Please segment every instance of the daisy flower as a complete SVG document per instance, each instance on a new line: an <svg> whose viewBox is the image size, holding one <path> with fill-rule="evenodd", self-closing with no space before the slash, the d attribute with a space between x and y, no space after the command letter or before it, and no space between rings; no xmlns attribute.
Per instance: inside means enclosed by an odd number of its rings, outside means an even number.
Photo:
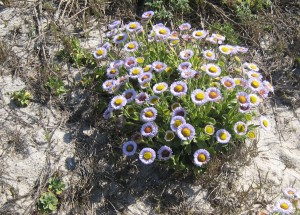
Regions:
<svg viewBox="0 0 300 215"><path fill-rule="evenodd" d="M220 143L225 144L229 142L231 137L230 133L224 129L221 129L217 131L216 134L217 141Z"/></svg>
<svg viewBox="0 0 300 215"><path fill-rule="evenodd" d="M131 101L135 100L136 95L136 91L133 89L129 89L125 91L124 91L122 95L127 99L127 103L131 102Z"/></svg>
<svg viewBox="0 0 300 215"><path fill-rule="evenodd" d="M112 62L111 62L109 66L109 67L114 68L118 68L119 69L124 63L124 61L122 60L116 60Z"/></svg>
<svg viewBox="0 0 300 215"><path fill-rule="evenodd" d="M192 35L195 39L201 39L205 38L208 34L208 31L204 30L197 30L193 32Z"/></svg>
<svg viewBox="0 0 300 215"><path fill-rule="evenodd" d="M218 66L214 64L207 64L206 67L206 72L209 76L216 77L220 75L221 73L221 68Z"/></svg>
<svg viewBox="0 0 300 215"><path fill-rule="evenodd" d="M192 37L191 36L187 34L184 34L181 36L183 40L187 41L191 41Z"/></svg>
<svg viewBox="0 0 300 215"><path fill-rule="evenodd" d="M111 47L112 46L111 43L107 42L106 42L101 46L107 50L109 50ZM100 45L99 49L101 47Z"/></svg>
<svg viewBox="0 0 300 215"><path fill-rule="evenodd" d="M119 73L118 69L117 68L109 67L106 72L106 74L108 78L112 78L116 77Z"/></svg>
<svg viewBox="0 0 300 215"><path fill-rule="evenodd" d="M176 132L179 126L183 124L186 124L186 119L185 121L184 117L180 116L175 116L173 117L172 118L170 123L170 127L172 131Z"/></svg>
<svg viewBox="0 0 300 215"><path fill-rule="evenodd" d="M129 78L129 75L124 75L126 76L120 76L117 80L118 84L120 85L124 85L128 82Z"/></svg>
<svg viewBox="0 0 300 215"><path fill-rule="evenodd" d="M247 132L247 126L244 122L238 121L240 122L235 123L234 128L235 133L239 135L245 135Z"/></svg>
<svg viewBox="0 0 300 215"><path fill-rule="evenodd" d="M118 30L116 29L112 29L106 33L106 37L111 38L109 37L115 36L118 32Z"/></svg>
<svg viewBox="0 0 300 215"><path fill-rule="evenodd" d="M260 80L262 79L262 75L258 72L256 72L251 70L246 73L249 79L250 78L254 78Z"/></svg>
<svg viewBox="0 0 300 215"><path fill-rule="evenodd" d="M236 47L237 51L241 53L246 53L249 49L245 47L237 46Z"/></svg>
<svg viewBox="0 0 300 215"><path fill-rule="evenodd" d="M199 89L194 90L191 94L191 98L193 102L197 105L202 105L204 104L208 101L208 97L207 93Z"/></svg>
<svg viewBox="0 0 300 215"><path fill-rule="evenodd" d="M103 90L108 91L112 89L112 88L116 86L117 82L116 80L107 80L103 82L102 86Z"/></svg>
<svg viewBox="0 0 300 215"><path fill-rule="evenodd" d="M195 134L195 130L193 126L190 124L186 123L184 124L183 124L178 127L176 132L177 132L178 137L182 140L192 140L194 138Z"/></svg>
<svg viewBox="0 0 300 215"><path fill-rule="evenodd" d="M216 60L216 56L214 52L211 50L207 50L203 52L203 56L208 60Z"/></svg>
<svg viewBox="0 0 300 215"><path fill-rule="evenodd" d="M248 88L248 83L246 79L242 78L234 78L234 81L236 85L240 86L246 88L244 89Z"/></svg>
<svg viewBox="0 0 300 215"><path fill-rule="evenodd" d="M157 110L155 108L151 107L147 108L145 108L141 111L140 116L141 120L144 122L150 122L155 120L157 115Z"/></svg>
<svg viewBox="0 0 300 215"><path fill-rule="evenodd" d="M191 58L194 54L194 52L192 50L188 49L186 50L184 50L179 53L180 58L183 60L187 60Z"/></svg>
<svg viewBox="0 0 300 215"><path fill-rule="evenodd" d="M275 205L274 211L279 212L281 214L293 214L295 210L295 208L293 206L292 202L291 202L288 200L284 199L280 199Z"/></svg>
<svg viewBox="0 0 300 215"><path fill-rule="evenodd" d="M153 138L158 132L158 126L153 122L148 122L144 124L143 124L141 128L141 135L147 137Z"/></svg>
<svg viewBox="0 0 300 215"><path fill-rule="evenodd" d="M132 67L130 70L129 74L131 78L136 79L140 76L139 75L143 73L143 69L140 67Z"/></svg>
<svg viewBox="0 0 300 215"><path fill-rule="evenodd" d="M130 156L134 155L137 149L137 145L136 142L132 141L128 141L124 143L122 147L123 154L127 155L125 156Z"/></svg>
<svg viewBox="0 0 300 215"><path fill-rule="evenodd" d="M169 142L173 140L175 137L175 135L173 131L169 130L167 131L166 132L164 137L165 141Z"/></svg>
<svg viewBox="0 0 300 215"><path fill-rule="evenodd" d="M235 86L235 84L234 79L231 78L227 76L226 76L222 78L221 81L221 82L225 88L229 89L233 89Z"/></svg>
<svg viewBox="0 0 300 215"><path fill-rule="evenodd" d="M183 71L180 73L180 74L183 79L194 78L194 77L196 73L196 71L191 69Z"/></svg>
<svg viewBox="0 0 300 215"><path fill-rule="evenodd" d="M272 85L269 81L264 80L263 83L263 85L268 91L273 92L274 92L274 89Z"/></svg>
<svg viewBox="0 0 300 215"><path fill-rule="evenodd" d="M143 104L148 100L149 96L147 93L142 92L140 93L136 96L135 101L138 105L142 105Z"/></svg>
<svg viewBox="0 0 300 215"><path fill-rule="evenodd" d="M218 34L212 34L212 37L217 39L217 40L222 42L225 41L225 36Z"/></svg>
<svg viewBox="0 0 300 215"><path fill-rule="evenodd" d="M232 53L230 47L227 45L223 45L219 46L219 51L223 54L228 55Z"/></svg>
<svg viewBox="0 0 300 215"><path fill-rule="evenodd" d="M150 82L144 82L140 84L140 88L143 89L149 88L150 86Z"/></svg>
<svg viewBox="0 0 300 215"><path fill-rule="evenodd" d="M236 95L237 100L241 106L247 106L249 104L250 100L249 95L245 92L241 92L237 93L237 97Z"/></svg>
<svg viewBox="0 0 300 215"><path fill-rule="evenodd" d="M147 11L143 13L141 17L143 18L141 19L150 19L154 16L154 12L152 11Z"/></svg>
<svg viewBox="0 0 300 215"><path fill-rule="evenodd" d="M264 87L263 86L258 88L257 88L256 92L261 96L261 98L265 99L266 97L267 99L269 91Z"/></svg>
<svg viewBox="0 0 300 215"><path fill-rule="evenodd" d="M112 110L110 107L106 109L103 113L103 115L102 115L105 120L107 120L111 118L112 116Z"/></svg>
<svg viewBox="0 0 300 215"><path fill-rule="evenodd" d="M208 101L216 102L217 101L221 99L222 99L222 95L219 89L214 87L211 87L207 89L206 92L208 96Z"/></svg>
<svg viewBox="0 0 300 215"><path fill-rule="evenodd" d="M137 42L135 41L131 41L133 42L129 42L124 45L124 50L128 52L133 52L137 50L139 46Z"/></svg>
<svg viewBox="0 0 300 215"><path fill-rule="evenodd" d="M113 97L110 103L111 107L116 110L119 110L126 105L127 101L127 100L124 96L120 95Z"/></svg>
<svg viewBox="0 0 300 215"><path fill-rule="evenodd" d="M129 57L125 59L124 64L125 68L128 69L133 68L131 67L136 67L138 65L137 61L135 57Z"/></svg>
<svg viewBox="0 0 300 215"><path fill-rule="evenodd" d="M148 102L149 104L153 106L154 105L156 105L159 101L160 98L158 97L159 96L153 95L149 97Z"/></svg>
<svg viewBox="0 0 300 215"><path fill-rule="evenodd" d="M261 116L260 119L260 124L263 129L268 131L269 129L270 131L270 123L268 119L264 116Z"/></svg>
<svg viewBox="0 0 300 215"><path fill-rule="evenodd" d="M283 194L286 198L291 199L296 199L300 197L299 194L296 189L289 187L287 189L286 187L283 191Z"/></svg>
<svg viewBox="0 0 300 215"><path fill-rule="evenodd" d="M189 30L191 27L190 23L184 23L180 25L179 28L180 31Z"/></svg>
<svg viewBox="0 0 300 215"><path fill-rule="evenodd" d="M153 76L151 72L144 72L140 74L139 74L138 78L138 82L141 84L142 84L146 82L150 82Z"/></svg>
<svg viewBox="0 0 300 215"><path fill-rule="evenodd" d="M129 23L125 26L126 30L130 32L130 33L135 32L141 28L141 26L139 22L131 22Z"/></svg>
<svg viewBox="0 0 300 215"><path fill-rule="evenodd" d="M158 159L162 160L166 160L170 159L173 153L172 149L169 147L165 145L163 146L159 149L157 153L158 155Z"/></svg>
<svg viewBox="0 0 300 215"><path fill-rule="evenodd" d="M115 35L113 39L114 43L119 44L125 41L128 37L129 36L125 33L121 33L116 35Z"/></svg>
<svg viewBox="0 0 300 215"><path fill-rule="evenodd" d="M164 26L161 26L157 27L154 29L156 36L159 40L162 40L167 39L170 34L170 29Z"/></svg>
<svg viewBox="0 0 300 215"><path fill-rule="evenodd" d="M260 98L255 94L249 94L249 96L250 106L254 107L259 105L260 101Z"/></svg>
<svg viewBox="0 0 300 215"><path fill-rule="evenodd" d="M143 148L140 153L139 155L139 159L140 159L142 163L147 164L147 165L153 163L156 157L156 153L155 152L152 148Z"/></svg>
<svg viewBox="0 0 300 215"><path fill-rule="evenodd" d="M164 71L167 67L167 65L166 64L162 62L157 61L152 63L152 67L156 72L160 72Z"/></svg>
<svg viewBox="0 0 300 215"><path fill-rule="evenodd" d="M250 78L248 81L248 85L251 90L253 91L257 91L259 88L260 87L262 86L262 83L258 80L254 78Z"/></svg>
<svg viewBox="0 0 300 215"><path fill-rule="evenodd" d="M243 66L250 70L252 70L256 72L260 71L259 70L259 66L258 68L257 64L253 63L244 63L244 65Z"/></svg>
<svg viewBox="0 0 300 215"><path fill-rule="evenodd" d="M185 62L181 63L178 67L178 70L181 72L191 69L192 65L190 62Z"/></svg>
<svg viewBox="0 0 300 215"><path fill-rule="evenodd" d="M96 59L100 59L105 58L107 54L107 50L105 48L101 47L99 48L94 52L93 53L93 54Z"/></svg>
<svg viewBox="0 0 300 215"><path fill-rule="evenodd" d="M250 131L247 133L247 137L251 139L255 139L256 137L256 133L254 131Z"/></svg>
<svg viewBox="0 0 300 215"><path fill-rule="evenodd" d="M200 167L205 164L210 160L210 154L207 150L203 149L197 149L199 150L195 151L193 155L194 159L194 163L195 165Z"/></svg>
<svg viewBox="0 0 300 215"><path fill-rule="evenodd" d="M188 87L187 89L187 84L185 82L181 81L177 81L177 82L172 83L170 87L170 92L171 90L172 95L177 96L181 96L186 95L187 91Z"/></svg>
<svg viewBox="0 0 300 215"><path fill-rule="evenodd" d="M162 83L158 83L153 86L153 89L154 93L159 94L160 94L166 91L168 87L168 84L165 82L160 82Z"/></svg>
<svg viewBox="0 0 300 215"><path fill-rule="evenodd" d="M121 22L120 20L116 20L116 21L111 22L113 23L108 24L108 28L110 29L114 29L120 26Z"/></svg>
<svg viewBox="0 0 300 215"><path fill-rule="evenodd" d="M185 117L187 113L185 109L184 108L180 106L180 107L175 108L172 113L172 117L179 116Z"/></svg>
<svg viewBox="0 0 300 215"><path fill-rule="evenodd" d="M204 129L204 132L209 135L213 135L215 131L214 126L212 125L206 125Z"/></svg>
<svg viewBox="0 0 300 215"><path fill-rule="evenodd" d="M206 37L208 38L204 39L212 44L217 44L218 43L218 39L213 37Z"/></svg>

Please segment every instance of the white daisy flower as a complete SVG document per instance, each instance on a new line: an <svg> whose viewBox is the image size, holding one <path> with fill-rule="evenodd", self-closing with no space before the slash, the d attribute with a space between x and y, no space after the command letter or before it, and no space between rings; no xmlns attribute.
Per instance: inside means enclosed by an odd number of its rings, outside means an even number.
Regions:
<svg viewBox="0 0 300 215"><path fill-rule="evenodd" d="M178 81L173 83L172 83L170 87L171 94L175 96L182 96L186 95L187 91L188 88L186 83L182 81Z"/></svg>
<svg viewBox="0 0 300 215"><path fill-rule="evenodd" d="M165 145L163 146L159 149L157 153L158 155L158 159L162 160L166 160L170 159L173 153L172 149L169 147Z"/></svg>
<svg viewBox="0 0 300 215"><path fill-rule="evenodd" d="M210 154L207 150L203 149L197 149L199 150L195 151L193 155L194 159L193 158L194 162L195 165L200 167L205 164L210 160Z"/></svg>
<svg viewBox="0 0 300 215"><path fill-rule="evenodd" d="M139 75L143 73L143 69L140 67L133 67L132 69L131 67L129 74L131 78L136 79L140 76Z"/></svg>
<svg viewBox="0 0 300 215"><path fill-rule="evenodd" d="M185 121L184 117L180 116L175 116L173 117L172 118L170 123L170 127L172 131L176 132L179 126L183 124L186 124L186 119Z"/></svg>
<svg viewBox="0 0 300 215"><path fill-rule="evenodd" d="M140 116L141 120L144 122L150 122L155 120L157 115L157 110L155 108L151 107L147 108L145 108L141 111Z"/></svg>
<svg viewBox="0 0 300 215"><path fill-rule="evenodd" d="M224 144L228 143L230 141L231 135L229 132L224 129L221 129L216 132L216 137L218 142Z"/></svg>
<svg viewBox="0 0 300 215"><path fill-rule="evenodd" d="M191 94L191 98L193 102L197 105L202 105L204 104L208 101L208 97L207 93L199 89L194 90Z"/></svg>
<svg viewBox="0 0 300 215"><path fill-rule="evenodd" d="M127 100L124 96L120 95L113 97L110 103L111 107L116 110L119 110L127 104Z"/></svg>
<svg viewBox="0 0 300 215"><path fill-rule="evenodd" d="M216 77L220 75L221 73L221 68L218 66L214 64L207 64L206 67L206 72L209 76Z"/></svg>
<svg viewBox="0 0 300 215"><path fill-rule="evenodd" d="M215 51L209 50L207 50L203 52L204 59L205 58L208 60L216 60L216 56L214 52Z"/></svg>
<svg viewBox="0 0 300 215"><path fill-rule="evenodd" d="M263 129L268 131L269 129L270 131L271 126L270 128L270 123L268 119L264 116L261 116L260 119L260 124Z"/></svg>
<svg viewBox="0 0 300 215"><path fill-rule="evenodd" d="M279 212L281 214L292 214L290 215L294 214L295 209L292 203L288 200L284 199L280 199L275 205L274 212Z"/></svg>
<svg viewBox="0 0 300 215"><path fill-rule="evenodd" d="M204 30L197 30L193 32L192 35L195 39L201 39L205 38L208 34L208 31Z"/></svg>
<svg viewBox="0 0 300 215"><path fill-rule="evenodd" d="M136 142L132 141L128 141L124 143L122 147L122 151L124 155L125 154L127 156L133 156L135 153L137 149L137 145Z"/></svg>
<svg viewBox="0 0 300 215"><path fill-rule="evenodd" d="M162 83L158 83L153 86L153 89L154 93L159 94L163 93L164 92L168 89L168 84L165 82L160 82Z"/></svg>
<svg viewBox="0 0 300 215"><path fill-rule="evenodd" d="M195 131L194 127L190 124L186 123L187 124L183 124L178 127L176 132L177 132L178 137L182 140L191 140L193 139L195 135Z"/></svg>
<svg viewBox="0 0 300 215"><path fill-rule="evenodd" d="M151 148L143 148L140 153L139 156L139 160L140 158L141 162L147 165L153 163L156 157L156 155L155 151Z"/></svg>
<svg viewBox="0 0 300 215"><path fill-rule="evenodd" d="M245 135L247 132L247 126L244 122L238 121L240 122L235 123L234 128L235 133L239 135Z"/></svg>

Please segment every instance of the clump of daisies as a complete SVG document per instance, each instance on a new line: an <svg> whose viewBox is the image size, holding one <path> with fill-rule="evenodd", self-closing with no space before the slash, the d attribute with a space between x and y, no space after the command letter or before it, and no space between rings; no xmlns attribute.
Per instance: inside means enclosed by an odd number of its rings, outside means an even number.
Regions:
<svg viewBox="0 0 300 215"><path fill-rule="evenodd" d="M280 199L274 203L275 204L271 206L267 209L269 210L263 210L262 212L267 215L277 215L290 214L288 215L296 214L300 214L300 196L299 192L295 189L291 187L288 187L283 190L283 191Z"/></svg>
<svg viewBox="0 0 300 215"><path fill-rule="evenodd" d="M257 126L269 131L271 125L268 119L261 114L259 122L253 123L252 116L259 116L258 108L273 90L271 83L263 79L259 66L253 62L244 62L243 57L249 48L227 44L226 37L217 33L212 33L204 29L193 28L189 23L184 23L173 30L161 23L153 24L151 20L154 12L149 10L143 14L140 21L134 21L124 24L117 20L109 24L106 41L95 49L93 54L101 63L104 72L108 79L102 83L103 90L111 95L111 100L103 114L104 119L108 119L121 116L125 118L125 129L131 133L120 147L125 156L138 158L143 164L148 165L158 161L184 169L205 170L212 159L229 150L234 143L241 143L248 139L255 139ZM131 126L126 128L126 123Z"/></svg>

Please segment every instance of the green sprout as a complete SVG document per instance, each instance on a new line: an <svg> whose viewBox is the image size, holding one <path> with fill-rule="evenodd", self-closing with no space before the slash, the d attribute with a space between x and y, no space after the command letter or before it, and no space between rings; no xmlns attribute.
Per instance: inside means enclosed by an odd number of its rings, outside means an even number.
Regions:
<svg viewBox="0 0 300 215"><path fill-rule="evenodd" d="M67 90L65 88L63 81L61 79L54 77L50 77L48 81L45 85L54 95L58 95L57 96L67 92Z"/></svg>
<svg viewBox="0 0 300 215"><path fill-rule="evenodd" d="M43 195L39 198L38 205L38 210L42 212L43 213L48 213L55 212L57 208L58 203L58 199L57 199L56 195L51 192L46 192L42 194Z"/></svg>
<svg viewBox="0 0 300 215"><path fill-rule="evenodd" d="M60 195L65 188L65 185L60 179L56 178L50 178L49 187L48 185L48 190L56 194L56 195Z"/></svg>
<svg viewBox="0 0 300 215"><path fill-rule="evenodd" d="M19 107L24 107L28 106L29 102L30 104L31 94L27 91L24 90L26 89L21 89L23 90L13 92L12 97L13 100L15 104Z"/></svg>

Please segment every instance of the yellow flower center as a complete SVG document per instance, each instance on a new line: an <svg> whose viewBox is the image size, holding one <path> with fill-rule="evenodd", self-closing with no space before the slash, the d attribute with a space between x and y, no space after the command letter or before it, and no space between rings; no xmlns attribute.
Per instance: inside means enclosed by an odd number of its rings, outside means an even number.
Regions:
<svg viewBox="0 0 300 215"><path fill-rule="evenodd" d="M235 82L236 85L240 85L241 83L240 79L236 79Z"/></svg>
<svg viewBox="0 0 300 215"><path fill-rule="evenodd" d="M168 73L172 71L172 68L170 67L168 67L164 70Z"/></svg>
<svg viewBox="0 0 300 215"><path fill-rule="evenodd" d="M287 203L284 203L280 204L280 207L285 210L286 210L290 207L289 206Z"/></svg>
<svg viewBox="0 0 300 215"><path fill-rule="evenodd" d="M168 140L172 140L174 137L174 133L172 132L168 132L166 135L166 139Z"/></svg>
<svg viewBox="0 0 300 215"><path fill-rule="evenodd" d="M136 46L132 43L131 43L127 46L129 50L130 49L134 49L135 47Z"/></svg>
<svg viewBox="0 0 300 215"><path fill-rule="evenodd" d="M227 138L227 134L224 132L222 132L219 134L219 138L222 140L226 140Z"/></svg>
<svg viewBox="0 0 300 215"><path fill-rule="evenodd" d="M240 132L244 132L245 130L245 126L242 124L238 124L237 127L237 131Z"/></svg>
<svg viewBox="0 0 300 215"><path fill-rule="evenodd" d="M253 64L250 64L249 67L254 70L257 70L257 66Z"/></svg>
<svg viewBox="0 0 300 215"><path fill-rule="evenodd" d="M123 35L119 35L116 39L119 41L123 39L125 37Z"/></svg>
<svg viewBox="0 0 300 215"><path fill-rule="evenodd" d="M163 84L159 84L156 86L156 90L161 91L165 89L165 86Z"/></svg>
<svg viewBox="0 0 300 215"><path fill-rule="evenodd" d="M205 132L208 134L213 134L214 132L214 128L211 126L206 126L205 128Z"/></svg>
<svg viewBox="0 0 300 215"><path fill-rule="evenodd" d="M195 97L196 99L196 100L200 101L204 99L205 98L205 94L202 92L198 92L200 93L197 93Z"/></svg>
<svg viewBox="0 0 300 215"><path fill-rule="evenodd" d="M255 88L258 88L260 85L258 81L255 80L251 82L251 86Z"/></svg>
<svg viewBox="0 0 300 215"><path fill-rule="evenodd" d="M255 77L259 77L259 74L257 73L252 73L251 76L257 78Z"/></svg>
<svg viewBox="0 0 300 215"><path fill-rule="evenodd" d="M229 81L225 81L224 84L226 87L232 87L232 83Z"/></svg>
<svg viewBox="0 0 300 215"><path fill-rule="evenodd" d="M154 67L157 69L159 69L163 68L163 65L162 64L158 64Z"/></svg>
<svg viewBox="0 0 300 215"><path fill-rule="evenodd" d="M150 70L151 66L146 66L143 70L144 72L148 72Z"/></svg>
<svg viewBox="0 0 300 215"><path fill-rule="evenodd" d="M145 111L145 116L149 118L153 117L154 115L154 113L150 110L146 112Z"/></svg>
<svg viewBox="0 0 300 215"><path fill-rule="evenodd" d="M224 46L220 49L224 52L229 52L230 51L228 47Z"/></svg>
<svg viewBox="0 0 300 215"><path fill-rule="evenodd" d="M157 104L159 100L158 98L152 98L151 101L152 104Z"/></svg>
<svg viewBox="0 0 300 215"><path fill-rule="evenodd" d="M207 52L206 55L208 57L212 57L213 55L213 53L211 52Z"/></svg>
<svg viewBox="0 0 300 215"><path fill-rule="evenodd" d="M209 97L212 99L214 99L218 97L218 93L213 91L209 93Z"/></svg>
<svg viewBox="0 0 300 215"><path fill-rule="evenodd" d="M132 152L134 148L132 145L128 145L126 148L126 149L128 152Z"/></svg>
<svg viewBox="0 0 300 215"><path fill-rule="evenodd" d="M239 96L238 99L239 102L243 104L247 102L247 100L245 96Z"/></svg>
<svg viewBox="0 0 300 215"><path fill-rule="evenodd" d="M99 57L100 56L105 52L101 49L100 49L99 50L98 49L96 53Z"/></svg>
<svg viewBox="0 0 300 215"><path fill-rule="evenodd" d="M294 193L295 192L291 191L286 192L291 195L294 195Z"/></svg>
<svg viewBox="0 0 300 215"><path fill-rule="evenodd" d="M177 85L174 89L175 92L182 92L184 89L184 87L180 85Z"/></svg>
<svg viewBox="0 0 300 215"><path fill-rule="evenodd" d="M135 23L131 23L129 26L130 29L135 29L137 26L137 24Z"/></svg>
<svg viewBox="0 0 300 215"><path fill-rule="evenodd" d="M194 34L197 36L202 36L203 34L203 32L199 31L198 31Z"/></svg>
<svg viewBox="0 0 300 215"><path fill-rule="evenodd" d="M117 71L115 69L111 69L110 72L111 74L115 74Z"/></svg>
<svg viewBox="0 0 300 215"><path fill-rule="evenodd" d="M125 95L126 100L127 99L130 99L132 97L132 93L131 92L127 92Z"/></svg>
<svg viewBox="0 0 300 215"><path fill-rule="evenodd" d="M206 161L206 157L204 153L203 155L202 153L198 155L198 161L202 162Z"/></svg>
<svg viewBox="0 0 300 215"><path fill-rule="evenodd" d="M160 28L159 33L164 35L168 32L164 29L161 29Z"/></svg>
<svg viewBox="0 0 300 215"><path fill-rule="evenodd" d="M263 121L263 125L266 127L270 126L269 125L269 122L268 121L264 119Z"/></svg>
<svg viewBox="0 0 300 215"><path fill-rule="evenodd" d="M252 139L254 139L256 135L255 134L253 131L249 131L251 132L248 132L248 137Z"/></svg>
<svg viewBox="0 0 300 215"><path fill-rule="evenodd" d="M122 98L117 98L114 103L114 104L118 106L122 104L123 100Z"/></svg>
<svg viewBox="0 0 300 215"><path fill-rule="evenodd" d="M137 60L138 63L143 63L145 59L142 57L138 57Z"/></svg>
<svg viewBox="0 0 300 215"><path fill-rule="evenodd" d="M220 39L223 37L222 35L218 34L216 34L216 37Z"/></svg>
<svg viewBox="0 0 300 215"><path fill-rule="evenodd" d="M140 72L140 70L138 69L134 69L132 72L133 75L138 75Z"/></svg>
<svg viewBox="0 0 300 215"><path fill-rule="evenodd" d="M250 96L250 102L255 104L257 101L257 97L255 96Z"/></svg>
<svg viewBox="0 0 300 215"><path fill-rule="evenodd" d="M182 123L183 122L179 120L175 120L174 124L177 129Z"/></svg>
<svg viewBox="0 0 300 215"><path fill-rule="evenodd" d="M184 137L189 137L191 134L191 130L188 128L183 128L181 132Z"/></svg>
<svg viewBox="0 0 300 215"><path fill-rule="evenodd" d="M140 79L143 81L149 78L149 75L145 75Z"/></svg>
<svg viewBox="0 0 300 215"><path fill-rule="evenodd" d="M211 66L209 69L210 72L212 73L216 73L218 70L218 68L214 66Z"/></svg>
<svg viewBox="0 0 300 215"><path fill-rule="evenodd" d="M152 157L153 156L151 152L145 152L143 156L144 159L146 160L150 160Z"/></svg>
<svg viewBox="0 0 300 215"><path fill-rule="evenodd" d="M150 126L146 127L145 126L144 132L147 133L151 133L152 131L152 127Z"/></svg>

